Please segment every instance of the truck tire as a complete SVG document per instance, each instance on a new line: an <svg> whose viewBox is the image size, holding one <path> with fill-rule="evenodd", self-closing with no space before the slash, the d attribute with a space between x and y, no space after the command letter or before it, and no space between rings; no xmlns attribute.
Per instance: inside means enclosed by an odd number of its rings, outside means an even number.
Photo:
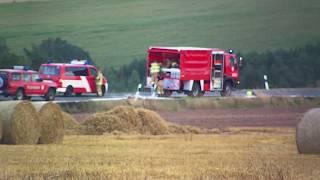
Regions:
<svg viewBox="0 0 320 180"><path fill-rule="evenodd" d="M188 94L188 96L192 97L196 97L200 96L200 95L202 92L200 86L198 82L194 82L192 88L192 89Z"/></svg>
<svg viewBox="0 0 320 180"><path fill-rule="evenodd" d="M45 100L48 101L53 101L55 99L56 91L54 88L50 88L45 96Z"/></svg>
<svg viewBox="0 0 320 180"><path fill-rule="evenodd" d="M170 97L172 95L172 91L168 90L164 90L164 96L166 97Z"/></svg>
<svg viewBox="0 0 320 180"><path fill-rule="evenodd" d="M65 97L71 97L73 93L73 87L72 86L68 86L64 94Z"/></svg>
<svg viewBox="0 0 320 180"><path fill-rule="evenodd" d="M18 88L15 95L14 99L17 100L24 100L26 98L25 93L23 88Z"/></svg>
<svg viewBox="0 0 320 180"><path fill-rule="evenodd" d="M223 90L220 92L221 96L231 96L232 90L232 83L230 81L226 81L223 86Z"/></svg>

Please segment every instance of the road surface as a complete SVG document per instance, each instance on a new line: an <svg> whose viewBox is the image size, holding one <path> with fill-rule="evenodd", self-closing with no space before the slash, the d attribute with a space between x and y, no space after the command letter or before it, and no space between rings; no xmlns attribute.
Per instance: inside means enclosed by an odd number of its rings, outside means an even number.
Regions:
<svg viewBox="0 0 320 180"><path fill-rule="evenodd" d="M257 96L270 96L293 97L320 97L320 88L298 88L296 89L285 89L257 90L253 90ZM129 97L135 97L135 92L131 93L108 93L103 97L98 97L94 94L90 95L74 96L71 97L57 96L55 101L58 102L75 102L93 100L91 101L113 100L126 99ZM237 90L232 93L232 96L241 97L245 97L246 95L247 90L243 89L245 90ZM151 99L156 98L151 96L151 93L147 92L141 92L139 96L139 97L143 98L147 98ZM216 92L210 92L205 94L205 96L215 97L215 96L219 98L220 94ZM177 98L186 97L186 95L181 93L182 94L173 93L172 97L170 98ZM11 101L13 97L0 97L0 101ZM43 101L43 98L39 97L34 97L33 96L32 101Z"/></svg>

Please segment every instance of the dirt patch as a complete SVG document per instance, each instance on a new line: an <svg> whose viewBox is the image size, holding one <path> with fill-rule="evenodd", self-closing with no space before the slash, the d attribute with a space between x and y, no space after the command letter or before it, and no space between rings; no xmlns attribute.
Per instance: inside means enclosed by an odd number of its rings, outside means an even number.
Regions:
<svg viewBox="0 0 320 180"><path fill-rule="evenodd" d="M200 109L186 110L177 112L167 111L157 111L161 116L168 121L179 124L186 125L190 125L199 127L204 128L214 128L237 127L295 127L303 115L309 108L305 107L306 108L267 108L262 108L238 109Z"/></svg>
<svg viewBox="0 0 320 180"><path fill-rule="evenodd" d="M306 112L311 108L307 107L279 107L275 108L267 107L261 107L257 108L242 109L240 108L220 109L197 109L178 111L179 112L171 111L157 111L164 120L181 125L188 125L203 128L215 128L240 127L293 127L295 128L305 112ZM72 115L77 121L82 122L93 113L78 113ZM171 129L183 132L184 130L178 129L172 126Z"/></svg>

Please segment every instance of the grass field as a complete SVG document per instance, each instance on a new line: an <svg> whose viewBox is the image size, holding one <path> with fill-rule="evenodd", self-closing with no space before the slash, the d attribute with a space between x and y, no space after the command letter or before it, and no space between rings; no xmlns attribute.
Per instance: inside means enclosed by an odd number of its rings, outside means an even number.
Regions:
<svg viewBox="0 0 320 180"><path fill-rule="evenodd" d="M298 155L295 145L294 129L231 129L223 134L203 135L179 135L157 136L140 136L136 135L126 136L67 136L63 145L12 146L0 145L0 179L14 178L19 179L32 179L36 178L49 179L77 178L86 179L159 179L281 179L313 179L320 176L320 156L312 155Z"/></svg>
<svg viewBox="0 0 320 180"><path fill-rule="evenodd" d="M0 37L6 38L11 49L15 52L22 53L22 48L26 47L30 48L32 44L38 44L41 40L51 37L61 37L89 51L94 59L100 66L117 65L124 64L135 58L145 58L148 46L153 45L176 46L195 46L233 48L243 51L264 50L276 48L284 48L300 46L320 39L320 24L316 22L320 19L320 0L310 0L306 3L299 0L244 0L240 1L232 0L203 0L198 2L191 0L164 0L160 1L152 0L109 0L105 1L97 0L50 0L48 1L37 1L18 3L6 3L0 4Z"/></svg>

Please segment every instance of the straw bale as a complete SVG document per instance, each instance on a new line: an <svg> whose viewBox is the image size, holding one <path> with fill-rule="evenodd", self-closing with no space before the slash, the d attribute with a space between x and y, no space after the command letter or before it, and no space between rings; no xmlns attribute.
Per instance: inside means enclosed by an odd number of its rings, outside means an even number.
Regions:
<svg viewBox="0 0 320 180"><path fill-rule="evenodd" d="M320 154L320 108L315 108L317 109L312 109L305 113L303 117L299 123L298 123L296 131L296 140L297 146L299 153L306 154Z"/></svg>
<svg viewBox="0 0 320 180"><path fill-rule="evenodd" d="M139 109L136 109L138 115L142 123L142 127L140 131L143 134L160 135L164 134L168 134L168 126L161 116L157 113L153 111L141 108L137 108Z"/></svg>
<svg viewBox="0 0 320 180"><path fill-rule="evenodd" d="M83 123L87 126L87 130L88 134L102 135L103 134L107 132L112 133L110 132L117 131L121 131L128 132L128 124L119 117L118 116L107 113L96 113Z"/></svg>
<svg viewBox="0 0 320 180"><path fill-rule="evenodd" d="M40 123L41 129L41 135L39 141L40 144L51 144L51 143L55 144L59 144L63 142L64 132L64 124L62 112L61 108L57 104L50 102L49 103L41 104L35 104L35 106L38 112L39 116Z"/></svg>
<svg viewBox="0 0 320 180"><path fill-rule="evenodd" d="M193 134L210 133L210 131L208 130L190 126L183 126L167 122L157 113L148 109L140 108L135 109L135 108L127 106L120 106L106 112L100 112L93 115L88 118L84 123L87 128L88 134L94 134L98 135L107 134L115 134L122 133L133 134L140 133L138 134L160 135L172 133L179 134L187 134L185 133Z"/></svg>
<svg viewBox="0 0 320 180"><path fill-rule="evenodd" d="M40 136L39 118L36 111L33 105L29 102L25 101L16 101L14 102L8 102L0 104L0 112L3 117L3 134L2 143L9 144L37 144Z"/></svg>
<svg viewBox="0 0 320 180"><path fill-rule="evenodd" d="M64 134L67 135L83 135L87 134L87 132L86 127L80 124L71 114L64 112L62 112L63 119L64 125Z"/></svg>
<svg viewBox="0 0 320 180"><path fill-rule="evenodd" d="M178 125L173 123L169 123L168 125L168 129L169 133L174 134L202 134L211 133L211 131L207 129L202 129L197 127L186 125Z"/></svg>
<svg viewBox="0 0 320 180"><path fill-rule="evenodd" d="M134 107L128 106L119 106L117 107L116 107L107 112L108 114L116 116L127 125L126 127L128 131L139 131L142 127L142 123Z"/></svg>
<svg viewBox="0 0 320 180"><path fill-rule="evenodd" d="M71 129L79 127L80 124L79 123L71 114L64 112L62 112L63 120L64 124L64 128L67 129Z"/></svg>

